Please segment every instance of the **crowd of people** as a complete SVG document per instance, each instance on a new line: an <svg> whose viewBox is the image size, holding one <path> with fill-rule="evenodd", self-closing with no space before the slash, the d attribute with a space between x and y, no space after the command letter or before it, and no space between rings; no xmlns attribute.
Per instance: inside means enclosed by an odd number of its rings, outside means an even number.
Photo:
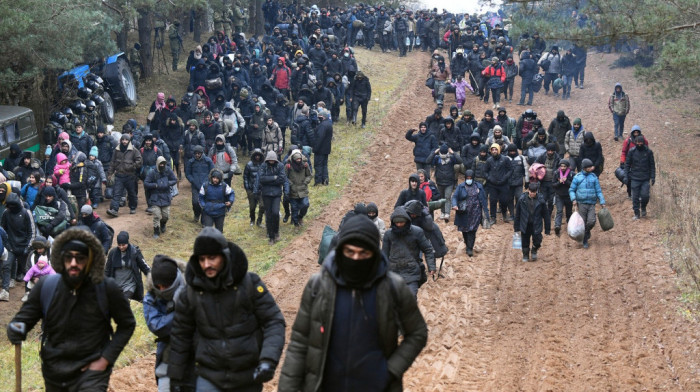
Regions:
<svg viewBox="0 0 700 392"><path fill-rule="evenodd" d="M226 29L228 11L214 16L223 28L191 52L185 68L191 77L181 100L159 92L143 125L132 119L111 134L101 123L88 121L87 113L63 110L52 115L43 162L14 145L0 172L0 240L4 248L0 300L9 301L8 288L20 281L25 282L24 304L7 328L11 343L20 344L39 320L43 320L42 369L47 391L106 390L114 363L134 332L135 320L128 300L142 302L146 323L157 339L155 374L159 391L262 391L262 384L273 378L285 345L285 318L261 278L248 270L246 252L223 235L225 218L236 200L231 182L240 177L247 197L251 227L264 225L269 245L279 240L279 221L301 227L310 205L308 187L328 185L328 160L332 150L333 123L340 120L340 106L346 105L346 121L364 127L372 89L369 79L357 66L354 47L361 44L369 51L378 42L383 52L431 51L430 86L436 105L423 122L406 132L416 166L385 224L375 203L358 203L344 217L319 270L306 283L281 370L278 390L402 390L402 376L426 344L428 330L417 304L418 288L430 278L440 278L438 263L448 252L439 222L453 222L463 238L467 257L474 257L477 231L499 223L511 224L522 240L522 261L536 261L543 237L552 231L558 236L575 209L583 216L586 231L580 246L588 248L596 217L596 204L606 205L598 177L604 170L603 148L579 118L572 119L562 110L546 125L531 108L511 117L499 97L512 101L515 76L522 76L521 105L539 74L546 89L569 99L572 80L583 89L585 49L574 46L560 56L556 45L545 53L546 44L538 34L520 36L516 50L497 13L484 17L361 5L344 8L307 8L265 0L265 36L246 40L238 27ZM173 197L177 195L183 169L191 188L193 218L203 226L186 263L159 253L149 264L126 230L119 233L112 249L114 231L94 210L105 199L111 199L107 214L116 219L122 206L137 214L139 181L143 186L155 239L166 233ZM619 179L627 185L636 220L645 216L655 175L654 155L637 124L622 145ZM615 141L624 136L624 120L629 111L629 99L618 84L608 103L615 122ZM492 105L479 120L468 108L467 90ZM456 104L444 115L445 94L453 90Z"/></svg>

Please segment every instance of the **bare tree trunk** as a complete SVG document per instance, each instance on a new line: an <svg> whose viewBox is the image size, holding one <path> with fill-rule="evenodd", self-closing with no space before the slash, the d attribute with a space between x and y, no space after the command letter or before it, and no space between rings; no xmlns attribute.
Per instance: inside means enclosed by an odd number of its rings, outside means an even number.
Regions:
<svg viewBox="0 0 700 392"><path fill-rule="evenodd" d="M129 28L129 23L128 19L122 20L122 27L120 31L116 32L116 41L117 45L122 52L128 52L128 44L127 39Z"/></svg>
<svg viewBox="0 0 700 392"><path fill-rule="evenodd" d="M153 28L150 11L141 9L142 10L137 10L138 14L138 19L137 21L138 25L139 41L141 45L140 53L143 66L143 78L149 78L153 73L153 51L152 32Z"/></svg>
<svg viewBox="0 0 700 392"><path fill-rule="evenodd" d="M201 36L203 32L203 23L205 19L206 9L198 9L200 10L195 9L194 28L193 36L193 40L197 43L201 43Z"/></svg>
<svg viewBox="0 0 700 392"><path fill-rule="evenodd" d="M249 25L255 36L260 36L264 34L264 15L262 9L263 0L251 0L249 11Z"/></svg>

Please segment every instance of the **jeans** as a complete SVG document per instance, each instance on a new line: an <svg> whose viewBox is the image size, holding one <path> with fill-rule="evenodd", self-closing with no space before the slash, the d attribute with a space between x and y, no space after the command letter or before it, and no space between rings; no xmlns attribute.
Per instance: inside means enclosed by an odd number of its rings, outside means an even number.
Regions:
<svg viewBox="0 0 700 392"><path fill-rule="evenodd" d="M640 213L640 203L641 205L641 210L645 211L650 198L650 180L642 181L634 180L630 180L630 185L632 197L632 201L634 213L638 217Z"/></svg>
<svg viewBox="0 0 700 392"><path fill-rule="evenodd" d="M0 267L0 275L2 278L2 289L9 292L10 286L9 288L10 282L11 264L15 260L10 260L10 256L11 252L7 251L8 255L7 259L3 261Z"/></svg>
<svg viewBox="0 0 700 392"><path fill-rule="evenodd" d="M614 137L618 138L622 138L623 137L624 129L624 124L626 116L627 115L619 115L615 113L613 113L614 127Z"/></svg>
<svg viewBox="0 0 700 392"><path fill-rule="evenodd" d="M504 96L504 99L508 99L509 96L511 101L513 97L514 84L515 82L515 77L511 77L513 78L507 78L504 87L502 88L502 92Z"/></svg>
<svg viewBox="0 0 700 392"><path fill-rule="evenodd" d="M514 215L514 210L515 204L522 194L523 192L523 188L522 184L520 185L510 186L510 190L508 206L508 210L511 217L515 216Z"/></svg>
<svg viewBox="0 0 700 392"><path fill-rule="evenodd" d="M434 91L435 98L435 102L439 105L442 105L444 101L446 82L441 80L435 80Z"/></svg>
<svg viewBox="0 0 700 392"><path fill-rule="evenodd" d="M328 173L328 160L329 154L315 154L314 165L315 179L314 184L321 184L325 183L329 180Z"/></svg>
<svg viewBox="0 0 700 392"><path fill-rule="evenodd" d="M566 211L566 216L567 224L572 214L572 203L569 197L562 197L557 195L555 198L555 202L557 210L555 218L555 227L561 227L563 219L564 208Z"/></svg>
<svg viewBox="0 0 700 392"><path fill-rule="evenodd" d="M573 77L575 84L578 87L580 85L582 86L584 82L585 72L585 66L580 66L578 67L577 67L576 71Z"/></svg>
<svg viewBox="0 0 700 392"><path fill-rule="evenodd" d="M545 83L543 85L545 92L549 92L550 83L552 83L552 91L556 94L558 93L559 89L555 87L553 82L557 79L558 75L555 73L545 73L543 82Z"/></svg>
<svg viewBox="0 0 700 392"><path fill-rule="evenodd" d="M256 207L258 210L257 224L261 223L264 213L264 209L262 201L259 195L254 194L251 190L246 190L247 197L249 205L249 215L251 224L256 220Z"/></svg>
<svg viewBox="0 0 700 392"><path fill-rule="evenodd" d="M525 98L526 94L529 94L529 98L527 104L530 105L532 104L534 93L532 86L532 83L531 79L526 81L524 78L521 82L521 91L520 104L524 104L525 102Z"/></svg>
<svg viewBox="0 0 700 392"><path fill-rule="evenodd" d="M352 116L351 121L356 124L358 111L361 107L362 113L361 111L362 117L362 124L363 126L366 122L367 111L368 101L360 101L357 99L353 99L352 104Z"/></svg>
<svg viewBox="0 0 700 392"><path fill-rule="evenodd" d="M408 48L405 43L406 38L408 33L404 32L397 32L396 37L398 47L400 54L400 56L405 56Z"/></svg>
<svg viewBox="0 0 700 392"><path fill-rule="evenodd" d="M192 208L195 215L197 217L201 216L202 212L202 209L199 203L199 192L200 188L198 188L192 187L191 192L191 198Z"/></svg>
<svg viewBox="0 0 700 392"><path fill-rule="evenodd" d="M573 77L568 75L562 75L562 80L564 83L562 95L563 98L566 98L570 96L571 89L571 85Z"/></svg>
<svg viewBox="0 0 700 392"><path fill-rule="evenodd" d="M265 221L267 233L269 239L276 239L279 234L279 224L280 216L279 218L281 196L262 196L265 212Z"/></svg>
<svg viewBox="0 0 700 392"><path fill-rule="evenodd" d="M438 189L440 192L443 198L446 200L444 205L442 208L442 212L446 214L449 214L451 210L451 200L452 194L454 190L454 184L449 185L445 186L441 185L438 184Z"/></svg>
<svg viewBox="0 0 700 392"><path fill-rule="evenodd" d="M223 233L223 229L224 225L225 215L223 215L220 217L212 217L208 215L204 212L202 215L202 225L206 227L214 227L218 230Z"/></svg>
<svg viewBox="0 0 700 392"><path fill-rule="evenodd" d="M138 200L137 187L137 178L135 175L123 174L117 174L115 177L113 198L110 204L110 209L117 211L119 210L119 203L125 192L128 196L128 205L130 209L136 209Z"/></svg>
<svg viewBox="0 0 700 392"><path fill-rule="evenodd" d="M493 98L493 103L497 105L500 101L500 96L501 88L488 88L488 86L485 90L484 102L488 102L490 94Z"/></svg>
<svg viewBox="0 0 700 392"><path fill-rule="evenodd" d="M306 214L310 205L308 197L302 198L291 198L289 199L291 210L291 218L294 225L299 225L302 220Z"/></svg>

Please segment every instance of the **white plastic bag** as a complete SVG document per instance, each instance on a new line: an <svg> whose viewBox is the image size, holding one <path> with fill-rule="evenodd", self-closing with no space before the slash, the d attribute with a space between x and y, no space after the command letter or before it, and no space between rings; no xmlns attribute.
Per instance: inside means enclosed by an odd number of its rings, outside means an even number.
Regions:
<svg viewBox="0 0 700 392"><path fill-rule="evenodd" d="M579 242L583 241L585 233L585 223L582 217L578 212L579 211L574 211L569 220L567 226L567 232L570 238L574 240Z"/></svg>

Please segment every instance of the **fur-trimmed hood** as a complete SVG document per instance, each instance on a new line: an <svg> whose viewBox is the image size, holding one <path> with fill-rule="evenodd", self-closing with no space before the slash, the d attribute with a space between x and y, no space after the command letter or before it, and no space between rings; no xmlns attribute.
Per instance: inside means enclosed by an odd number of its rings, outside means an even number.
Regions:
<svg viewBox="0 0 700 392"><path fill-rule="evenodd" d="M51 248L51 265L55 271L59 274L63 273L65 269L62 259L62 254L61 250L65 244L72 240L78 240L83 242L89 247L92 259L92 262L87 273L93 284L98 284L104 280L105 272L106 257L101 242L91 232L77 228L70 228L62 233L55 239Z"/></svg>

